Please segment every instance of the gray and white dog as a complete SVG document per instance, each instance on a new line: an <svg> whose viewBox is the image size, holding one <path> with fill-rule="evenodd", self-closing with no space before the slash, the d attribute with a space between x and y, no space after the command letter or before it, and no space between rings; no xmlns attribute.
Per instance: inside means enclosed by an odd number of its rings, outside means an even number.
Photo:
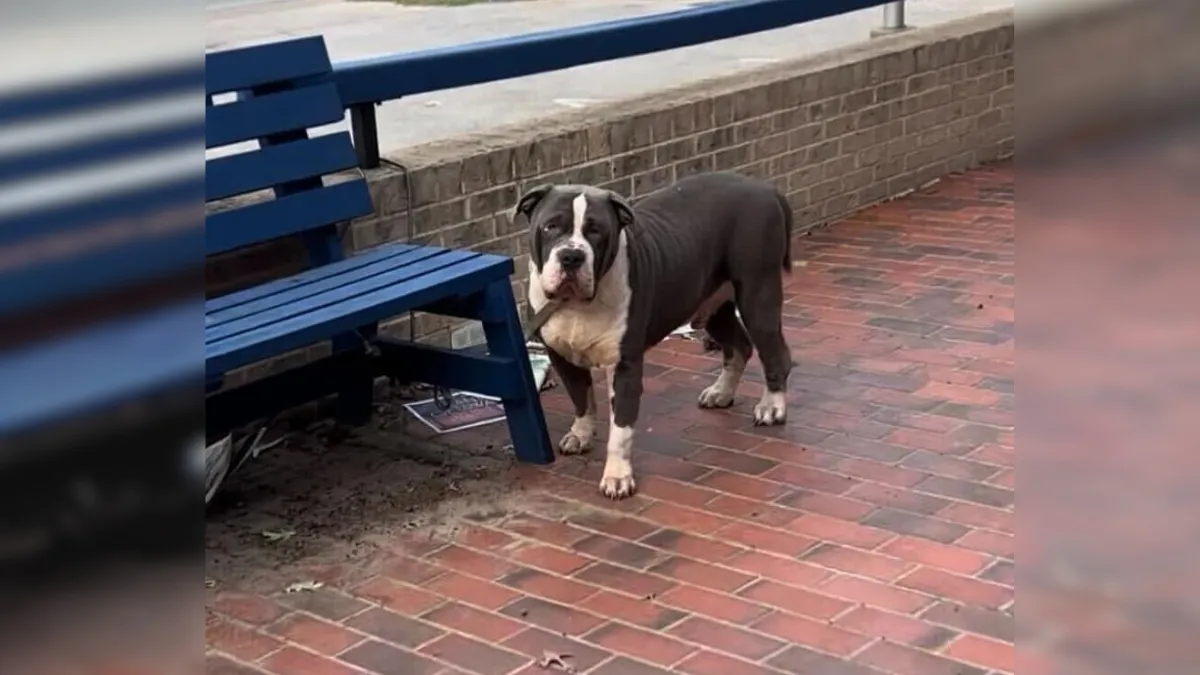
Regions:
<svg viewBox="0 0 1200 675"><path fill-rule="evenodd" d="M643 384L643 354L686 321L705 329L723 352L723 366L715 382L700 394L698 404L706 409L730 407L747 362L757 347L767 389L752 412L755 425L781 424L786 416L786 385L793 361L782 331L783 274L791 272L790 247L792 212L785 198L771 184L737 174L720 172L691 176L649 195L632 207L615 192L582 185L541 185L521 195L515 211L529 220L531 251L529 301L535 313L553 301L558 307L539 331L554 368L574 405L575 420L558 445L564 455L587 451L596 432L596 406L590 369L604 368L612 407L607 453L600 489L609 498L621 499L636 492L631 455Z"/></svg>

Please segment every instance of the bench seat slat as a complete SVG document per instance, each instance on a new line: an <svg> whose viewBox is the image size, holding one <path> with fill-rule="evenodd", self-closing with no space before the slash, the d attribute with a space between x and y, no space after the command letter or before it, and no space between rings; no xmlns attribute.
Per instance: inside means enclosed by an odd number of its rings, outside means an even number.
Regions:
<svg viewBox="0 0 1200 675"><path fill-rule="evenodd" d="M267 147L260 150L210 159L206 166L206 201L218 200L263 189L306 178L317 177L356 167L357 160L349 132L340 132L313 138Z"/></svg>
<svg viewBox="0 0 1200 675"><path fill-rule="evenodd" d="M322 36L314 36L281 43L258 45L226 51L206 54L205 63L206 90L209 95L254 87L260 85L329 73L332 68Z"/></svg>
<svg viewBox="0 0 1200 675"><path fill-rule="evenodd" d="M291 276L267 282L207 300L206 311L210 317L215 314L234 307L285 291L295 286L320 280L326 277L340 275L362 266L373 264L379 261L416 248L414 245L395 243L375 247L341 261L336 265L325 265L311 268Z"/></svg>
<svg viewBox="0 0 1200 675"><path fill-rule="evenodd" d="M210 331L218 326L279 307L297 303L362 279L367 279L409 265L419 264L427 259L446 253L443 249L428 247L412 247L404 246L404 250L378 259L371 264L348 267L337 265L335 269L320 278L306 281L295 280L285 288L273 293L262 293L256 298L217 311L209 310L206 316L206 325ZM384 246L385 250L396 247Z"/></svg>
<svg viewBox="0 0 1200 675"><path fill-rule="evenodd" d="M332 82L247 99L207 108L205 124L206 147L211 148L234 144L283 132L301 130L342 121L345 115L336 87Z"/></svg>
<svg viewBox="0 0 1200 675"><path fill-rule="evenodd" d="M479 254L453 264L405 281L381 284L369 292L345 296L339 301L292 314L281 320L231 335L223 339L211 339L206 335L206 365L209 373L222 373L267 358L309 345L337 334L418 308L440 299L477 291L492 282L506 279L513 270L511 258Z"/></svg>
<svg viewBox="0 0 1200 675"><path fill-rule="evenodd" d="M128 317L63 338L0 355L0 436L32 429L54 421L96 412L185 385L201 382L201 346L197 331L203 307L198 300L132 317Z"/></svg>
<svg viewBox="0 0 1200 675"><path fill-rule="evenodd" d="M330 278L319 293L312 294L302 287L285 303L280 303L278 298L263 304L264 308L260 311L213 326L206 325L206 342L223 340L260 327L281 322L295 315L346 302L388 286L421 279L437 271L480 256L475 252L425 247L408 253L434 253L420 257L404 255L387 260L387 264L358 268L354 273Z"/></svg>
<svg viewBox="0 0 1200 675"><path fill-rule="evenodd" d="M374 213L366 180L355 179L346 182L210 214L206 218L206 255L212 255L306 231Z"/></svg>

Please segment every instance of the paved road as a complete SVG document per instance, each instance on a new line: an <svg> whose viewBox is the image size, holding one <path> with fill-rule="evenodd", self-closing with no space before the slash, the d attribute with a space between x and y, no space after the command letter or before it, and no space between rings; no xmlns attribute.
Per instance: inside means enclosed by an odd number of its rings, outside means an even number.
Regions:
<svg viewBox="0 0 1200 675"><path fill-rule="evenodd" d="M432 140L541 117L563 109L638 95L685 82L752 69L774 61L791 59L863 40L880 21L882 9L875 8L807 24L703 45L488 84L430 93L386 104L379 109L381 147L385 152ZM407 7L388 2L329 0L208 0L207 47L214 49L320 33L325 35L335 61L440 46L623 17L663 12L697 4L683 0L534 0L459 7ZM930 25L987 11L1013 7L1013 0L909 0L907 14L911 25Z"/></svg>

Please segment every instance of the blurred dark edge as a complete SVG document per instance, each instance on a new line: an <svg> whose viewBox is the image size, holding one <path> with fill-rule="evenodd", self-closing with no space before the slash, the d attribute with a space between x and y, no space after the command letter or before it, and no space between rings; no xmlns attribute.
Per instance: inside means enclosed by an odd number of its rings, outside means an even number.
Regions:
<svg viewBox="0 0 1200 675"><path fill-rule="evenodd" d="M0 638L11 638L10 629L54 604L81 592L139 582L178 564L203 565L203 456L193 451L204 442L203 347L203 316L197 311L195 341L176 348L196 355L196 382L56 424L19 436L0 437L0 601L5 609L0 615ZM167 307L204 294L203 250L197 250L195 266L130 286L90 292L47 306L0 317L0 351L17 350L125 317ZM195 202L196 226L200 227L203 205ZM141 205L131 198L127 212L137 214ZM67 90L49 93L65 97L83 95ZM5 645L0 648L0 666L9 654ZM46 373L46 377L70 377L71 373ZM203 166L203 153L196 154L197 167Z"/></svg>
<svg viewBox="0 0 1200 675"><path fill-rule="evenodd" d="M194 384L64 422L18 437L0 438L0 600L6 608L4 619L18 621L24 609L43 603L47 590L67 591L78 583L92 583L102 570L201 560L203 543L203 470L189 448L204 440L204 385L198 376ZM126 288L77 298L51 307L0 318L0 350L32 344L107 321L169 305L203 293L203 267ZM196 315L196 343L177 347L201 355L203 317Z"/></svg>
<svg viewBox="0 0 1200 675"><path fill-rule="evenodd" d="M165 393L31 436L2 439L0 455L0 607L0 673L69 672L200 672L188 664L202 653L192 629L203 610L203 488L197 481L189 446L203 439L204 415L202 385Z"/></svg>
<svg viewBox="0 0 1200 675"><path fill-rule="evenodd" d="M176 346L185 354L196 354L196 383L65 421L16 437L0 437L0 599L4 604L3 620L13 624L60 597L105 578L110 585L114 574L137 581L143 570L203 560L203 469L190 446L204 443L203 355L203 319L197 311L195 341ZM180 121L167 117L166 122L189 133L146 141L136 130L72 140L41 155L31 150L9 159L2 181L32 177L50 184L61 171L103 172L108 162L153 157L153 152L183 148L189 139L196 144L195 197L180 196L154 182L104 195L70 227L76 232L124 221L135 233L108 242L119 246L147 233L160 234L146 209L164 194L183 201L185 212L194 204L194 227L203 227L201 126L197 119ZM82 286L77 293L47 305L0 316L0 352L22 349L109 322L202 296L204 287L204 250L196 248L193 264L153 278L145 274L109 287ZM87 80L74 79L41 86L0 91L0 125L27 124L66 115L86 115L120 105L151 104L194 91L197 112L204 110L202 59L175 57L145 62ZM170 15L181 8L164 5L154 10L167 30L181 17ZM37 214L56 213L57 205L41 204ZM106 54L99 49L89 57L103 66ZM74 374L48 371L44 377L69 378ZM114 150L113 140L128 144L124 151ZM17 226L33 217L20 213ZM72 253L91 261L85 250ZM67 49L67 58L81 58Z"/></svg>
<svg viewBox="0 0 1200 675"><path fill-rule="evenodd" d="M203 532L202 485L196 482L195 457L188 449L203 440L204 416L202 385L171 392L21 438L8 438L0 442L0 597L7 619L13 620L28 603L40 603L47 589L64 590L109 568L196 561L202 550Z"/></svg>

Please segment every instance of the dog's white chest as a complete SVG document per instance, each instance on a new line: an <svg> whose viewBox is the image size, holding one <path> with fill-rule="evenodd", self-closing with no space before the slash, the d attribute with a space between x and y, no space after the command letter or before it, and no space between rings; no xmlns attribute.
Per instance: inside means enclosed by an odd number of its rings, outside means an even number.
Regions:
<svg viewBox="0 0 1200 675"><path fill-rule="evenodd" d="M541 339L551 349L576 366L583 368L605 368L615 366L620 360L620 346L627 328L631 294L628 279L627 237L622 231L619 236L619 248L611 269L598 281L594 301L581 304L567 302L552 314L540 330ZM530 306L535 312L541 309L548 301L536 268L530 264L529 294Z"/></svg>
<svg viewBox="0 0 1200 675"><path fill-rule="evenodd" d="M577 366L585 368L598 368L614 366L620 359L620 345L625 329L625 318L610 312L590 312L571 307L565 307L552 315L541 330L541 337L547 346Z"/></svg>

